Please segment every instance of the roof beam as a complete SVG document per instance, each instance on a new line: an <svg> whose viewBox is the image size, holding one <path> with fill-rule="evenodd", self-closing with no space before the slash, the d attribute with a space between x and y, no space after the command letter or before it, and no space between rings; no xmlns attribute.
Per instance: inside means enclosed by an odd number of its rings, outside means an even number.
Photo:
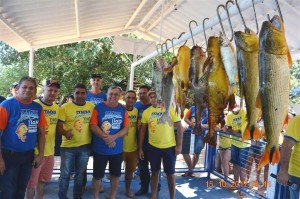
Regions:
<svg viewBox="0 0 300 199"><path fill-rule="evenodd" d="M148 20L158 8L165 0L158 0L158 1L152 8L145 16L142 20L138 25L137 27L139 28L142 27L145 22L148 21Z"/></svg>
<svg viewBox="0 0 300 199"><path fill-rule="evenodd" d="M102 33L100 34L87 36L83 36L79 38L75 37L70 39L60 40L62 38L57 38L57 41L50 42L46 43L36 44L31 47L35 49L50 47L52 46L56 46L66 44L83 41L86 40L98 39L100 38L112 36L122 34L127 34L132 32L136 30L132 29L129 29L127 30L123 30L111 32Z"/></svg>
<svg viewBox="0 0 300 199"><path fill-rule="evenodd" d="M79 7L78 3L79 4L78 0L74 0L75 8L75 12L76 24L76 28L77 36L79 39L80 35L80 28L79 13Z"/></svg>
<svg viewBox="0 0 300 199"><path fill-rule="evenodd" d="M26 37L22 34L14 27L4 18L3 19L3 15L0 14L0 21L11 31L16 35L22 39L23 40L30 45L31 45L31 42L28 41L28 39L26 39Z"/></svg>
<svg viewBox="0 0 300 199"><path fill-rule="evenodd" d="M162 14L162 18L164 18L169 15L173 10L174 12L175 6L179 6L186 0L178 0L180 1L175 2L177 1L173 2L174 1L168 2L170 3L166 6L167 8L160 14ZM158 17L155 22L152 23L147 29L147 31L149 31L153 29L161 20L161 17Z"/></svg>
<svg viewBox="0 0 300 199"><path fill-rule="evenodd" d="M136 17L140 11L146 3L147 2L149 1L147 0L143 0L139 5L138 7L130 18L128 22L126 24L124 28L125 29L129 27L129 26Z"/></svg>

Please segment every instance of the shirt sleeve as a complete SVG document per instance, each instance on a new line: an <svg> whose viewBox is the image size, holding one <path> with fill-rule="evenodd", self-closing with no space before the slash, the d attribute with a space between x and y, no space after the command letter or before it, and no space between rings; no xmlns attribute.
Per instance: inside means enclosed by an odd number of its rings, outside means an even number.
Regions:
<svg viewBox="0 0 300 199"><path fill-rule="evenodd" d="M66 117L65 110L65 106L64 105L60 107L59 112L59 118L58 116L59 121L65 122Z"/></svg>
<svg viewBox="0 0 300 199"><path fill-rule="evenodd" d="M39 127L46 127L48 125L47 122L44 111L42 108L40 115L38 126Z"/></svg>
<svg viewBox="0 0 300 199"><path fill-rule="evenodd" d="M3 107L1 105L0 110L0 119L1 117L0 124L0 130L4 130L6 128L8 121L8 114L7 110Z"/></svg>
<svg viewBox="0 0 300 199"><path fill-rule="evenodd" d="M129 126L130 122L128 115L128 111L125 112L125 113L123 125L125 126Z"/></svg>
<svg viewBox="0 0 300 199"><path fill-rule="evenodd" d="M98 111L94 109L92 113L91 120L90 119L90 124L94 125L98 125Z"/></svg>
<svg viewBox="0 0 300 199"><path fill-rule="evenodd" d="M191 108L186 112L185 116L186 118L190 118L191 114Z"/></svg>
<svg viewBox="0 0 300 199"><path fill-rule="evenodd" d="M143 110L141 121L141 123L147 124L148 122L147 114L147 110L145 110L144 112Z"/></svg>
<svg viewBox="0 0 300 199"><path fill-rule="evenodd" d="M300 116L297 116L295 117L291 120L290 120L288 125L286 131L285 137L287 137L295 141L295 142L299 142L300 140L300 123L299 119L300 121Z"/></svg>

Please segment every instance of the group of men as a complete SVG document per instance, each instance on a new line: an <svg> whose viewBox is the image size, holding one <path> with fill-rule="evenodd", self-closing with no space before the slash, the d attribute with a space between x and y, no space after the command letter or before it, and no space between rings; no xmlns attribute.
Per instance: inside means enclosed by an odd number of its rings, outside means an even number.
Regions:
<svg viewBox="0 0 300 199"><path fill-rule="evenodd" d="M5 199L24 198L26 193L26 198L43 198L44 184L51 180L54 163L54 149L56 132L62 136L62 142L60 148L61 159L58 195L60 199L66 199L68 190L71 172L75 171L73 194L73 198L82 198L85 183L87 163L91 152L94 157L92 187L94 198L98 198L99 192L104 192L100 181L104 177L106 166L109 161L109 168L111 189L108 198L116 198L117 193L122 161L125 160L125 175L126 187L125 194L130 198L148 193L150 178L148 160L151 166L151 198L157 198L158 179L162 157L167 176L170 194L170 198L175 198L175 169L176 155L181 152L182 132L180 118L175 114L175 110L170 111L173 125L166 124L158 124L158 120L164 111L156 106L156 93L147 86L139 87L140 102L136 102L137 98L135 91L131 90L127 91L125 95L126 106L122 106L118 101L122 93L122 88L114 86L109 87L107 94L101 91L101 83L102 79L99 74L92 74L90 80L91 90L87 91L85 84L76 84L73 91L74 100L64 104L60 107L55 103L61 85L56 80L47 80L44 86L42 97L35 99L37 88L36 79L27 76L22 78L16 87L16 96L2 102L0 108L0 197ZM136 168L137 157L139 157L141 188L137 193L133 194L130 190L132 175ZM177 127L177 142L174 133L174 126ZM163 133L165 139L161 139Z"/></svg>

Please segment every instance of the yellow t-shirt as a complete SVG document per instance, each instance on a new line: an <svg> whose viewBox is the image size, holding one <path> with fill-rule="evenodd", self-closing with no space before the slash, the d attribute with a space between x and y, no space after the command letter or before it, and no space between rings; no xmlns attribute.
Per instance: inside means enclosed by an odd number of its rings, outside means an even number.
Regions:
<svg viewBox="0 0 300 199"><path fill-rule="evenodd" d="M90 102L87 101L85 105L79 106L81 105L77 105L72 102L65 103L65 104L61 106L59 113L59 120L63 122L64 122L64 130L68 130L72 129L73 138L71 140L67 140L65 136L62 136L62 142L61 147L75 147L91 143L91 137L92 137L89 126L90 121L92 113L94 108L94 104Z"/></svg>
<svg viewBox="0 0 300 199"><path fill-rule="evenodd" d="M291 139L296 142L295 144L290 158L289 165L288 173L293 176L300 178L300 158L299 160L300 154L300 129L300 114L289 121L289 123L287 127L285 137Z"/></svg>
<svg viewBox="0 0 300 199"><path fill-rule="evenodd" d="M239 130L242 132L242 136L245 130L247 125L247 121L246 112L244 109L241 109L238 114L229 113L226 118L226 124L227 126L231 126L233 130ZM241 137L236 136L232 136L234 135L230 136L232 137L231 144L234 145L239 148L243 148L250 147L251 145L251 141L249 140L242 142L242 141Z"/></svg>
<svg viewBox="0 0 300 199"><path fill-rule="evenodd" d="M49 105L46 104L41 101L38 99L34 100L34 101L40 104L43 108L44 113L46 118L47 124L45 135L45 141L44 156L49 156L54 155L55 138L56 132L56 127L58 119L59 111L59 107L57 104ZM36 147L35 149L35 153L37 156L38 152L38 150Z"/></svg>
<svg viewBox="0 0 300 199"><path fill-rule="evenodd" d="M155 147L160 148L168 148L176 145L174 129L174 125L172 125L176 122L180 122L180 117L175 112L175 108L171 107L170 113L171 121L173 122L171 127L166 121L164 124L158 124L158 121L162 115L165 111L165 109L157 108L153 108L155 107L151 106L143 112L141 122L145 124L148 124L149 140L149 144L150 144Z"/></svg>
<svg viewBox="0 0 300 199"><path fill-rule="evenodd" d="M219 133L219 147L224 148L222 149L227 149L231 147L231 136L227 134L223 133Z"/></svg>
<svg viewBox="0 0 300 199"><path fill-rule="evenodd" d="M123 145L123 151L126 152L131 152L136 151L138 147L137 142L136 129L137 131L137 125L138 109L136 108L132 108L134 109L130 111L126 110L128 111L128 115L130 122L129 131L128 129L128 134L124 136Z"/></svg>

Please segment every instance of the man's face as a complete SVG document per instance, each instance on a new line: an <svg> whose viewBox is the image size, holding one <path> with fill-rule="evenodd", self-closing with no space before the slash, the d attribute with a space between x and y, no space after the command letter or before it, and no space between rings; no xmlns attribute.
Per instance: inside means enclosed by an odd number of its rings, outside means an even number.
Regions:
<svg viewBox="0 0 300 199"><path fill-rule="evenodd" d="M120 97L121 91L117 88L113 89L108 90L107 103L112 104L117 104Z"/></svg>
<svg viewBox="0 0 300 199"><path fill-rule="evenodd" d="M131 92L129 92L125 95L125 99L126 105L133 106L136 101L136 97L135 93Z"/></svg>
<svg viewBox="0 0 300 199"><path fill-rule="evenodd" d="M144 88L140 88L138 93L140 101L143 103L147 102L149 99L147 95L148 91L148 89Z"/></svg>
<svg viewBox="0 0 300 199"><path fill-rule="evenodd" d="M151 93L149 96L150 103L153 105L156 105L157 103L157 98L156 93Z"/></svg>
<svg viewBox="0 0 300 199"><path fill-rule="evenodd" d="M49 87L44 87L44 91L43 94L44 94L43 98L45 101L54 102L56 99L58 95L59 89L55 86L53 85Z"/></svg>
<svg viewBox="0 0 300 199"><path fill-rule="evenodd" d="M20 86L16 88L17 94L17 96L20 100L25 101L30 101L35 97L36 91L36 87L34 83L30 81L24 80L26 81L23 81Z"/></svg>
<svg viewBox="0 0 300 199"><path fill-rule="evenodd" d="M90 78L90 85L94 88L99 88L100 89L101 88L102 80L99 78Z"/></svg>
<svg viewBox="0 0 300 199"><path fill-rule="evenodd" d="M77 104L81 105L85 104L86 100L86 90L82 88L76 88L74 91L74 102Z"/></svg>

